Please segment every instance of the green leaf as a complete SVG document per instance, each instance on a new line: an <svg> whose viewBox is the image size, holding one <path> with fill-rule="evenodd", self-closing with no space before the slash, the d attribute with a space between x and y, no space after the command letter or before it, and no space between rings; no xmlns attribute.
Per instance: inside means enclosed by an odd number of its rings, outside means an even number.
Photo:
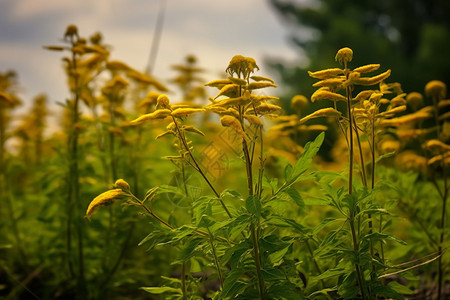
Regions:
<svg viewBox="0 0 450 300"><path fill-rule="evenodd" d="M164 287L142 287L139 289L141 289L149 293L154 294L172 293L179 294L180 294L181 296L182 292L180 288Z"/></svg>
<svg viewBox="0 0 450 300"><path fill-rule="evenodd" d="M377 286L373 288L373 291L377 296L390 299L399 300L404 299L401 295L394 290L390 285L384 286Z"/></svg>
<svg viewBox="0 0 450 300"><path fill-rule="evenodd" d="M382 160L382 159L387 158L394 156L396 152L394 151L392 152L386 153L382 155L381 155L376 159L376 163L377 163Z"/></svg>
<svg viewBox="0 0 450 300"><path fill-rule="evenodd" d="M299 300L306 299L300 295L295 289L296 289L295 285L286 282L282 282L284 283L275 284L270 287L267 294L268 299L273 299L294 300Z"/></svg>
<svg viewBox="0 0 450 300"><path fill-rule="evenodd" d="M269 255L268 254L269 261L273 264L278 263L285 255L288 251L290 247L291 244L288 245L280 250L274 252Z"/></svg>
<svg viewBox="0 0 450 300"><path fill-rule="evenodd" d="M279 270L275 268L267 268L261 270L262 276L265 281L278 281L286 279L284 273Z"/></svg>
<svg viewBox="0 0 450 300"><path fill-rule="evenodd" d="M407 243L400 239L390 234L386 234L375 232L371 233L364 236L361 238L367 240L372 240L373 243L384 240L388 240L388 239L399 243L403 245L406 245Z"/></svg>
<svg viewBox="0 0 450 300"><path fill-rule="evenodd" d="M288 176L286 181L290 184L295 183L302 174L308 170L312 163L313 158L315 157L323 142L325 134L324 132L321 132L314 141L307 143L304 148L304 152L301 155L292 169L292 172L289 172Z"/></svg>
<svg viewBox="0 0 450 300"><path fill-rule="evenodd" d="M237 199L243 199L242 195L238 192L234 190L230 189L225 189L221 194L221 198L228 196L230 196Z"/></svg>
<svg viewBox="0 0 450 300"><path fill-rule="evenodd" d="M412 290L405 286L395 281L392 281L388 283L388 286L392 288L395 291L400 294L405 295L410 295L414 293Z"/></svg>
<svg viewBox="0 0 450 300"><path fill-rule="evenodd" d="M342 274L346 273L346 270L342 268L332 268L334 269L329 269L319 275L314 277L315 280L321 280L342 275Z"/></svg>
<svg viewBox="0 0 450 300"><path fill-rule="evenodd" d="M203 241L202 239L196 238L198 239L193 239L189 241L185 247L181 250L179 256L179 260L186 260L189 258L194 256L197 252L198 251L197 248L200 247Z"/></svg>
<svg viewBox="0 0 450 300"><path fill-rule="evenodd" d="M256 195L252 195L247 198L245 202L245 205L248 212L257 216L258 218L261 214L261 203L259 197Z"/></svg>
<svg viewBox="0 0 450 300"><path fill-rule="evenodd" d="M246 269L237 268L233 268L227 275L224 281L223 290L222 290L220 299L225 299L229 297L232 298L237 294L245 290L247 283L244 282L238 279L245 273Z"/></svg>
<svg viewBox="0 0 450 300"><path fill-rule="evenodd" d="M289 188L285 190L284 193L288 195L299 207L303 209L305 206L305 204L302 197L298 191L294 188Z"/></svg>
<svg viewBox="0 0 450 300"><path fill-rule="evenodd" d="M308 231L307 230L304 226L298 223L294 220L280 216L274 215L268 220L268 223L278 226L283 227L290 227L296 231L300 233L304 234Z"/></svg>

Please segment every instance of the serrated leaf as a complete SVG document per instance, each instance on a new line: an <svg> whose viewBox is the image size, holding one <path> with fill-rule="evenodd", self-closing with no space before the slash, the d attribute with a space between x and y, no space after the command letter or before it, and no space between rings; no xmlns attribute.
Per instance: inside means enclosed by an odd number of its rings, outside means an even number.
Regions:
<svg viewBox="0 0 450 300"><path fill-rule="evenodd" d="M274 264L279 262L285 255L288 251L291 245L290 243L289 245L288 245L282 249L274 252L268 255L268 257L271 263Z"/></svg>
<svg viewBox="0 0 450 300"><path fill-rule="evenodd" d="M346 270L342 268L332 268L334 269L329 269L319 275L314 277L315 280L320 280L327 279L327 278L339 276L346 273Z"/></svg>
<svg viewBox="0 0 450 300"><path fill-rule="evenodd" d="M284 273L279 270L275 268L267 268L261 270L262 276L265 281L278 281L286 279Z"/></svg>
<svg viewBox="0 0 450 300"><path fill-rule="evenodd" d="M305 204L302 197L298 191L294 188L289 188L284 191L284 193L285 193L301 208L303 209L305 206Z"/></svg>
<svg viewBox="0 0 450 300"><path fill-rule="evenodd" d="M377 286L373 288L373 292L378 296L380 296L384 298L398 300L404 299L401 295L396 292L393 288L388 285L384 285L382 286Z"/></svg>
<svg viewBox="0 0 450 300"><path fill-rule="evenodd" d="M238 192L234 190L230 189L225 189L221 194L221 198L226 196L230 196L238 199L243 199L242 195Z"/></svg>
<svg viewBox="0 0 450 300"><path fill-rule="evenodd" d="M247 198L245 202L245 205L248 212L258 217L261 215L261 203L259 197L256 195L252 195Z"/></svg>
<svg viewBox="0 0 450 300"><path fill-rule="evenodd" d="M392 281L388 283L388 286L392 288L395 291L400 294L405 295L410 295L414 293L412 290L405 286L395 281Z"/></svg>
<svg viewBox="0 0 450 300"><path fill-rule="evenodd" d="M279 226L284 227L290 227L296 231L300 233L304 234L308 231L307 230L304 226L298 223L294 220L280 216L273 215L268 221L268 223Z"/></svg>
<svg viewBox="0 0 450 300"><path fill-rule="evenodd" d="M203 240L201 239L191 239L187 244L180 252L179 255L179 260L186 260L196 254L196 249L202 244Z"/></svg>

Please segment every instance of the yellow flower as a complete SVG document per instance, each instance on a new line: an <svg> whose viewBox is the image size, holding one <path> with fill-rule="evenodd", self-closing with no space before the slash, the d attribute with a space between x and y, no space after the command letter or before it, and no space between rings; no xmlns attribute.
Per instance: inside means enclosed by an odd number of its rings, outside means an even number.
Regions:
<svg viewBox="0 0 450 300"><path fill-rule="evenodd" d="M336 89L340 87L344 82L344 79L342 78L328 78L330 79L325 79L317 82L312 85L315 87L327 87L332 89Z"/></svg>
<svg viewBox="0 0 450 300"><path fill-rule="evenodd" d="M344 73L344 71L342 69L338 68L332 68L323 70L319 71L313 72L308 71L308 73L310 77L323 80L324 79L335 77L339 75L345 74Z"/></svg>
<svg viewBox="0 0 450 300"><path fill-rule="evenodd" d="M121 199L120 196L121 196L123 192L121 188L110 190L109 190L99 195L91 201L86 212L86 216L90 221L91 215L97 211L99 207L112 205L115 202Z"/></svg>
<svg viewBox="0 0 450 300"><path fill-rule="evenodd" d="M396 140L393 140L389 139L381 142L381 154L384 154L397 151L400 147L400 142Z"/></svg>
<svg viewBox="0 0 450 300"><path fill-rule="evenodd" d="M450 145L448 145L437 139L431 139L424 143L423 147L427 149L436 154L441 154L445 152L450 151Z"/></svg>
<svg viewBox="0 0 450 300"><path fill-rule="evenodd" d="M362 73L366 73L378 70L380 66L380 64L368 64L370 65L365 65L354 69L353 71L355 72Z"/></svg>
<svg viewBox="0 0 450 300"><path fill-rule="evenodd" d="M243 76L243 78L247 79L249 77L250 73L254 73L255 69L259 70L259 68L256 63L256 62L253 58L249 57L245 57L241 55L235 55L231 60L226 70L227 74L228 72L231 76L234 74L238 75L238 77Z"/></svg>
<svg viewBox="0 0 450 300"><path fill-rule="evenodd" d="M318 100L329 99L327 100L338 101L345 101L347 100L346 97L340 94L335 93L328 90L322 89L320 89L313 93L313 94L311 97L311 101L314 102Z"/></svg>
<svg viewBox="0 0 450 300"><path fill-rule="evenodd" d="M353 52L350 48L346 47L341 49L336 53L335 60L341 64L345 64L352 61L353 53Z"/></svg>
<svg viewBox="0 0 450 300"><path fill-rule="evenodd" d="M78 29L76 25L70 24L72 25L68 25L68 27L67 27L64 35L64 39L67 39L68 37L77 36L78 38Z"/></svg>
<svg viewBox="0 0 450 300"><path fill-rule="evenodd" d="M423 95L417 92L412 92L407 95L406 100L408 105L413 111L417 111L418 108L423 105Z"/></svg>
<svg viewBox="0 0 450 300"><path fill-rule="evenodd" d="M251 82L247 87L248 90L261 89L261 88L272 87L276 87L278 86L274 84L269 82Z"/></svg>
<svg viewBox="0 0 450 300"><path fill-rule="evenodd" d="M169 108L170 106L170 101L167 95L166 94L162 94L158 96L157 101L157 107L160 108Z"/></svg>
<svg viewBox="0 0 450 300"><path fill-rule="evenodd" d="M130 122L130 125L139 125L143 123L148 120L165 118L171 114L171 111L168 109L159 109L151 113L143 115L136 119Z"/></svg>
<svg viewBox="0 0 450 300"><path fill-rule="evenodd" d="M428 82L425 87L425 94L429 97L435 97L439 99L441 99L445 97L446 95L446 84L441 81L437 80L433 80L429 82Z"/></svg>
<svg viewBox="0 0 450 300"><path fill-rule="evenodd" d="M260 118L254 115L249 115L247 114L243 116L245 117L243 118L247 119L248 122L255 125L262 126L263 124Z"/></svg>
<svg viewBox="0 0 450 300"><path fill-rule="evenodd" d="M267 81L273 83L274 83L274 80L270 78L261 76L251 76L250 78L255 81Z"/></svg>
<svg viewBox="0 0 450 300"><path fill-rule="evenodd" d="M307 98L305 96L301 95L295 95L291 100L291 107L298 113L299 113L307 106L308 102Z"/></svg>
<svg viewBox="0 0 450 300"><path fill-rule="evenodd" d="M247 142L249 142L250 141L248 137L244 131L239 120L234 117L229 115L224 115L220 120L221 124L225 127L229 127L236 131L239 135L240 134L243 139Z"/></svg>
<svg viewBox="0 0 450 300"><path fill-rule="evenodd" d="M333 108L324 108L316 111L311 114L304 117L305 118L300 119L299 123L302 124L309 120L314 118L325 117L337 117L341 115L341 113Z"/></svg>
<svg viewBox="0 0 450 300"><path fill-rule="evenodd" d="M206 109L190 108L179 108L172 111L172 116L179 117L185 116L200 112L204 112L205 110Z"/></svg>
<svg viewBox="0 0 450 300"><path fill-rule="evenodd" d="M383 81L391 75L391 70L388 70L376 76L370 77L361 77L357 79L356 78L352 80L352 84L356 85L360 85L367 86L374 85L378 84Z"/></svg>
<svg viewBox="0 0 450 300"><path fill-rule="evenodd" d="M124 180L123 179L120 179L116 180L116 181L114 185L116 188L121 189L121 190L126 192L130 191L130 187L128 183Z"/></svg>

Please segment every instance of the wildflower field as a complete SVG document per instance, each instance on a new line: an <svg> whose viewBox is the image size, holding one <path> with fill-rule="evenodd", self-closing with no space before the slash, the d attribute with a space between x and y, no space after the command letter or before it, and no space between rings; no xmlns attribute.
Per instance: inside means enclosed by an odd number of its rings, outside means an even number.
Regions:
<svg viewBox="0 0 450 300"><path fill-rule="evenodd" d="M231 53L228 65L221 66L222 74L211 77L193 54L172 68L176 74L171 83L178 88L178 96L172 96L165 82L122 61L110 59L111 50L100 33L85 37L75 25L68 25L60 42L43 47L55 55L55 65L62 60L70 93L57 109L60 119L58 128L44 135L50 113L46 95L37 96L25 117L18 117L13 111L22 104L18 96L19 76L13 71L0 69L0 299L448 299L450 295L450 270L448 210L450 147L450 103L444 78L429 78L428 84L404 91L401 83L390 80L396 69L373 61L363 65L353 63L360 53L348 47L336 48L326 68L308 70L314 91L309 94L297 94L283 102L277 95L280 84L268 76L263 64L244 53Z"/></svg>

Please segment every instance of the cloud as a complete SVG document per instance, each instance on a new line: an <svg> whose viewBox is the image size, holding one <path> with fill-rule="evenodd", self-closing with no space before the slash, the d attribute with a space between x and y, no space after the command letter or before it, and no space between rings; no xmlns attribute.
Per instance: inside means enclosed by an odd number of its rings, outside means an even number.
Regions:
<svg viewBox="0 0 450 300"><path fill-rule="evenodd" d="M160 1L152 0L17 0L0 4L0 64L3 68L11 68L17 70L20 84L25 87L24 97L30 98L41 92L46 92L52 101L63 101L68 95L65 76L60 59L62 55L49 52L42 49L42 45L60 44L66 26L72 23L77 25L81 34L86 37L98 31L102 32L105 42L113 47L111 58L121 60L137 69L144 70L148 63L150 49ZM261 75L271 75L263 66L263 60L267 55L294 59L299 55L292 50L285 40L287 31L283 28L275 14L271 12L266 1L256 0L235 0L221 1L199 0L166 0L164 27L154 73L157 78L164 81L177 75L170 69L171 65L183 62L186 55L193 54L198 57L199 65L209 72L203 76L207 81L217 78L219 72L224 70L232 56L238 54L254 57L262 68Z"/></svg>

